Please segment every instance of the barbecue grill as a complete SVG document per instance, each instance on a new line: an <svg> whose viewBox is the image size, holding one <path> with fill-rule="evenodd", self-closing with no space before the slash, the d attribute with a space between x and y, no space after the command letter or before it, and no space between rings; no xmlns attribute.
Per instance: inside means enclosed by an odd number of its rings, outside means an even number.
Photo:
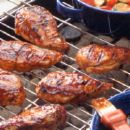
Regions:
<svg viewBox="0 0 130 130"><path fill-rule="evenodd" d="M50 72L63 70L72 72L76 71L83 74L87 75L88 74L84 72L79 69L75 62L75 61L74 57L79 48L85 45L90 44L93 42L100 43L98 44L103 44L114 45L113 42L118 43L120 44L120 40L122 41L122 39L117 39L112 38L95 34L89 33L83 24L84 23L76 23L71 20L71 18L64 18L59 15L56 11L56 4L54 0L37 0L39 1L32 0L28 0L24 1L20 0L16 0L19 2L15 2L14 0L5 0L16 5L12 9L5 11L2 12L0 18L0 40L25 40L15 34L14 31L14 17L16 11L20 8L24 6L30 6L34 4L37 4L42 6L48 9L53 14L55 19L57 20L58 26L59 31L62 31L67 26L71 27L73 31L77 30L78 31L82 34L80 40L79 39L75 41L71 40L69 44L71 48L69 53L64 55L64 56L63 60L59 63L57 65L53 66L47 70L42 69L29 72L25 73L21 73L15 72L17 74L21 77L25 86L27 97L22 107L14 107L9 106L5 108L4 108L0 106L0 120L4 120L18 113L24 109L27 109L33 106L43 105L44 104L49 102L45 101L42 101L38 99L35 93L35 87L40 79L48 73ZM87 102L83 105L77 106L67 105L65 106L67 110L68 118L65 129L63 130L84 130L89 129L90 124L92 116L93 116L93 110L90 104L86 101ZM101 75L89 75L95 78L106 80L109 80L115 84L110 93L108 91L107 97L109 97L115 94L120 93L125 90L129 89L130 71L130 66L128 65L124 65L120 70ZM68 5L68 3L66 4L69 6L74 6L72 5ZM128 43L127 46L128 48ZM50 6L51 3L51 7Z"/></svg>

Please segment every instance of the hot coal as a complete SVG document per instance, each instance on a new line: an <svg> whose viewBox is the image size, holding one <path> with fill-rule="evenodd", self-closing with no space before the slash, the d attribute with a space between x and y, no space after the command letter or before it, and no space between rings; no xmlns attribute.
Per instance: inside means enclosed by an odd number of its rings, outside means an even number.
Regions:
<svg viewBox="0 0 130 130"><path fill-rule="evenodd" d="M80 34L82 33L77 30L72 28L72 27L67 26L61 29L61 33L66 40L69 41L75 41L79 40L82 34Z"/></svg>

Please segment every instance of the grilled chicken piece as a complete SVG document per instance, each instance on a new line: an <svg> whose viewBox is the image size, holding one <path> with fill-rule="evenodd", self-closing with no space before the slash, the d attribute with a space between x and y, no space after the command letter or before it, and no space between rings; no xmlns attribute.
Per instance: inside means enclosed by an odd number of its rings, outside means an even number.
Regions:
<svg viewBox="0 0 130 130"><path fill-rule="evenodd" d="M66 113L65 108L59 105L44 105L46 106L36 107L32 108L28 110L26 110L20 114L11 118L8 119L0 122L0 130L57 130L57 128L63 128L65 124L66 117Z"/></svg>
<svg viewBox="0 0 130 130"><path fill-rule="evenodd" d="M99 94L100 94L104 91L106 91L112 87L113 85L110 83L108 83L96 80L84 75L77 73L66 72L62 71L64 72L52 72L50 73L39 82L38 86L36 86L36 92L39 98L54 103L66 104L67 103L77 104L83 102L87 99L90 98L95 97Z"/></svg>
<svg viewBox="0 0 130 130"><path fill-rule="evenodd" d="M36 46L30 44L26 42L18 41L0 41L0 68L2 68L6 70L13 71L13 70L20 71L24 72L29 71L33 69L42 68L46 68L50 67L60 61L62 57L62 54L58 52L50 50L40 48Z"/></svg>
<svg viewBox="0 0 130 130"><path fill-rule="evenodd" d="M22 104L24 101L25 97L25 93L22 82L21 81L19 77L12 73L4 70L0 69L0 106L15 105L22 105Z"/></svg>
<svg viewBox="0 0 130 130"><path fill-rule="evenodd" d="M16 13L15 22L15 30L16 34L20 35L21 36L25 39L41 47L50 49L63 52L68 50L69 48L69 46L66 41L62 38L61 38L59 33L58 32L57 28L57 24L51 13L46 9L42 7L38 6L34 5L36 6L24 7L21 9Z"/></svg>
<svg viewBox="0 0 130 130"><path fill-rule="evenodd" d="M130 60L130 49L121 47L114 46L100 45L93 44L89 45L80 49L77 54L76 57L77 64L78 64L80 68L85 70L86 72L93 73L104 73L112 70L118 68L121 64L126 63L128 63Z"/></svg>

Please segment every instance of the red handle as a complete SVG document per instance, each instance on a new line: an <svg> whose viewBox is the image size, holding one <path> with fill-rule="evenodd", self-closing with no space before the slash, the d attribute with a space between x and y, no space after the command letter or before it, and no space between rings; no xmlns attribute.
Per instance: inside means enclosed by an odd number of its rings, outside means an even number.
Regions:
<svg viewBox="0 0 130 130"><path fill-rule="evenodd" d="M126 123L116 126L118 125L113 126L113 128L111 129L116 130L130 130L130 129L129 125L125 122Z"/></svg>
<svg viewBox="0 0 130 130"><path fill-rule="evenodd" d="M110 112L102 116L102 120L103 124L112 129L113 130L130 130L130 128L128 124L127 123L127 118L123 111L119 109L116 110L112 112Z"/></svg>

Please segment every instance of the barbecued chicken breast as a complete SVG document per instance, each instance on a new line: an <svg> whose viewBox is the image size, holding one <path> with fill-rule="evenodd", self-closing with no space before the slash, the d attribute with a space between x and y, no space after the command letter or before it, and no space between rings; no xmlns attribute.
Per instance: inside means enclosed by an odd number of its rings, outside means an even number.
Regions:
<svg viewBox="0 0 130 130"><path fill-rule="evenodd" d="M91 78L82 74L76 73L66 72L62 71L60 72L52 72L42 79L36 87L36 92L39 98L54 103L66 104L67 103L80 103L85 101L91 97L95 97L99 94L100 94L104 91L106 91L112 87L113 85L110 83L99 81Z"/></svg>
<svg viewBox="0 0 130 130"><path fill-rule="evenodd" d="M38 47L34 45L32 45L26 42L18 41L0 41L0 68L2 68L6 70L13 71L13 70L20 71L24 72L29 71L33 69L42 68L48 68L60 61L62 57L62 54L58 52L51 50L43 49Z"/></svg>
<svg viewBox="0 0 130 130"><path fill-rule="evenodd" d="M7 71L0 69L0 106L16 105L22 105L24 101L25 97L25 93L24 88L20 78L14 74L8 71Z"/></svg>
<svg viewBox="0 0 130 130"><path fill-rule="evenodd" d="M16 34L17 34L21 36L28 41L29 41L41 47L50 49L58 51L63 52L67 51L69 48L69 46L66 41L62 38L58 32L57 28L57 24L51 13L46 9L44 7L36 6L36 5L34 6L24 7L21 9L16 13L15 22L15 30Z"/></svg>
<svg viewBox="0 0 130 130"><path fill-rule="evenodd" d="M78 64L80 68L85 70L86 72L93 73L104 73L112 70L119 67L121 64L130 62L130 49L122 47L114 46L100 45L93 44L89 45L80 49L77 54L76 57L77 64Z"/></svg>
<svg viewBox="0 0 130 130"><path fill-rule="evenodd" d="M59 105L46 105L44 106L34 107L28 110L23 111L22 113L6 120L0 122L0 130L57 130L57 128L61 129L64 127L66 118L66 113L65 108Z"/></svg>

